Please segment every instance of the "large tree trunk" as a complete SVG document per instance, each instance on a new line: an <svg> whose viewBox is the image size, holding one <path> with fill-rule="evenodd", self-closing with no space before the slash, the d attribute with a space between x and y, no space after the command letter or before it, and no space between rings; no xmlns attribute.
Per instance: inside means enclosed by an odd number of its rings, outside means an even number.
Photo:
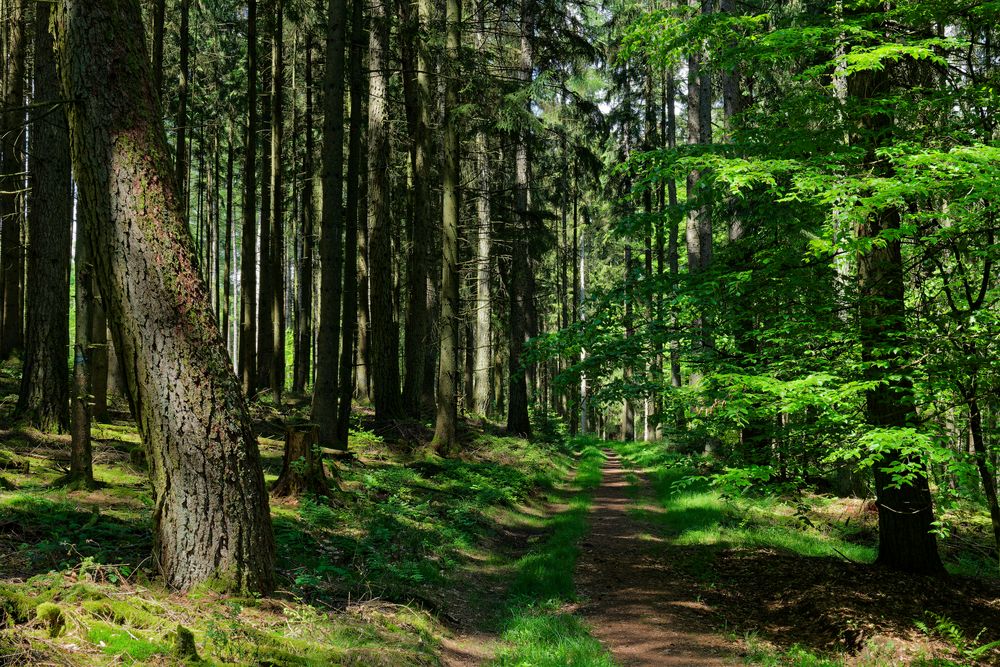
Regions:
<svg viewBox="0 0 1000 667"><path fill-rule="evenodd" d="M327 10L326 55L326 67L323 85L324 122L323 126L322 183L323 199L320 236L320 253L321 275L319 331L317 350L316 383L313 396L312 419L318 425L321 442L328 445L337 444L338 393L342 276L343 183L344 165L344 88L346 0L330 0Z"/></svg>
<svg viewBox="0 0 1000 667"><path fill-rule="evenodd" d="M348 440L353 393L354 349L357 328L358 294L358 254L359 222L364 214L360 206L361 196L362 136L364 116L363 108L365 95L363 62L364 18L364 0L352 0L350 63L350 112L348 148L344 279L341 341L342 345L340 363L338 418L337 423L337 441L346 444Z"/></svg>
<svg viewBox="0 0 1000 667"><path fill-rule="evenodd" d="M399 334L393 306L393 264L391 219L390 215L389 168L390 147L389 140L389 38L390 18L383 4L375 3L372 8L369 47L370 88L369 93L369 140L368 167L370 251L371 272L370 280L372 353L372 374L376 420L381 423L401 417L403 413L400 389L399 364Z"/></svg>
<svg viewBox="0 0 1000 667"><path fill-rule="evenodd" d="M442 268L440 329L441 335L436 424L432 446L441 454L452 454L457 446L456 435L458 396L459 292L460 277L458 264L459 244L458 232L460 211L459 195L460 153L457 112L459 108L461 21L461 0L447 0L446 9L447 39L446 51L451 68L446 84L442 176L443 200L442 229Z"/></svg>
<svg viewBox="0 0 1000 667"><path fill-rule="evenodd" d="M256 208L257 102L257 50L256 27L257 17L256 0L248 0L248 82L247 86L248 116L244 150L243 190L243 214L241 256L241 290L240 303L241 307L238 364L243 392L249 397L256 391L256 292L257 284L256 227L257 221Z"/></svg>
<svg viewBox="0 0 1000 667"><path fill-rule="evenodd" d="M68 129L62 108L40 106L32 111L33 129L30 139L32 156L31 191L27 230L26 347L17 414L27 423L43 431L65 431L69 426L69 380L66 360L69 346L69 278L72 213L71 171ZM61 94L49 27L50 5L39 4L36 10L35 33L34 97L37 105L58 104Z"/></svg>
<svg viewBox="0 0 1000 667"><path fill-rule="evenodd" d="M23 252L21 237L23 208L21 196L24 188L24 108L25 66L27 46L26 16L27 0L11 0L8 10L7 51L4 66L4 93L3 106L5 110L0 117L0 237L0 278L2 282L2 325L0 329L0 357L5 359L22 346L23 325L22 304Z"/></svg>
<svg viewBox="0 0 1000 667"><path fill-rule="evenodd" d="M108 312L116 347L125 363L130 396L148 456L154 493L155 557L167 585L183 590L210 579L225 590L267 592L274 587L274 543L259 454L245 400L232 370L208 300L206 284L198 275L196 250L181 209L156 93L153 89L138 0L65 0L60 10L56 40L65 98L86 101L68 106L73 161L85 217L81 224Z"/></svg>

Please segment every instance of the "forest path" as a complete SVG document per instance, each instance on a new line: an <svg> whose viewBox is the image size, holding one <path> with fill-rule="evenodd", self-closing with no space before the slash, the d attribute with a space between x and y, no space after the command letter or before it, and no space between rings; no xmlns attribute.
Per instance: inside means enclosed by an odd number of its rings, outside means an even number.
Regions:
<svg viewBox="0 0 1000 667"><path fill-rule="evenodd" d="M696 588L688 583L672 562L682 554L657 534L658 526L634 515L633 509L641 509L646 517L665 511L646 497L647 483L639 473L639 506L631 493L629 477L617 454L608 450L601 485L594 493L590 517L590 533L583 541L575 575L577 590L583 601L575 611L587 621L593 635L609 649L618 663L627 666L663 666L680 665L695 667L743 664L736 656L736 648L712 627L712 610L700 600Z"/></svg>

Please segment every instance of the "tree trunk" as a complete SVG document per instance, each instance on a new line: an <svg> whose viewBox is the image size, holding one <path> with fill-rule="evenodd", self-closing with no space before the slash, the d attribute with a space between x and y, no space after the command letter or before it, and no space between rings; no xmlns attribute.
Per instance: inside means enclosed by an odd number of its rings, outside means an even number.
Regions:
<svg viewBox="0 0 1000 667"><path fill-rule="evenodd" d="M492 228L490 204L490 171L487 136L481 131L477 136L477 171L479 191L476 203L477 218L476 273L476 303L474 353L474 411L481 415L489 415L491 394L490 377L492 353L491 346L491 256Z"/></svg>
<svg viewBox="0 0 1000 667"><path fill-rule="evenodd" d="M226 354L197 265L197 254L183 215L151 74L139 6L137 0L65 0L60 9L56 40L65 97L87 102L68 106L74 169L81 194L82 234L93 257L96 278L104 294L115 342L126 365L130 396L148 456L154 493L155 559L168 586L183 590L210 580L222 590L268 592L274 587L274 544L260 460L247 406Z"/></svg>
<svg viewBox="0 0 1000 667"><path fill-rule="evenodd" d="M27 0L12 0L9 5L7 19L9 26L6 43L7 50L4 71L4 110L0 122L0 242L0 278L2 282L2 325L0 329L0 358L5 359L22 347L23 325L22 303L23 253L21 242L23 208L21 196L24 189L24 117L25 69L27 45L26 16Z"/></svg>
<svg viewBox="0 0 1000 667"><path fill-rule="evenodd" d="M233 203L234 189L234 162L235 158L234 139L230 128L227 144L226 175L226 213L224 253L223 289L221 315L222 319L222 333L227 349L231 349L230 343L231 335L230 327L232 303L234 222L234 207Z"/></svg>
<svg viewBox="0 0 1000 667"><path fill-rule="evenodd" d="M380 424L401 417L403 413L400 391L398 329L393 306L393 259L391 238L390 197L388 176L390 151L389 138L389 38L390 18L384 5L377 3L372 8L369 47L370 88L369 93L369 135L368 166L370 253L371 268L370 279L372 354L372 373L376 419Z"/></svg>
<svg viewBox="0 0 1000 667"><path fill-rule="evenodd" d="M270 188L272 193L270 250L271 298L272 352L269 373L269 384L275 404L280 404L285 378L285 362L284 219L284 192L282 166L282 152L284 137L284 41L283 0L275 0L272 42L271 133Z"/></svg>
<svg viewBox="0 0 1000 667"><path fill-rule="evenodd" d="M340 395L338 407L337 432L337 441L347 444L349 435L351 411L354 388L353 381L355 340L358 323L358 302L359 222L365 213L360 207L361 197L362 138L364 115L363 107L365 94L364 85L364 0L352 0L350 71L350 112L348 146L347 182L344 279L339 388Z"/></svg>
<svg viewBox="0 0 1000 667"><path fill-rule="evenodd" d="M154 89L158 97L162 100L164 68L163 63L164 43L166 0L154 0L153 17L152 62Z"/></svg>
<svg viewBox="0 0 1000 667"><path fill-rule="evenodd" d="M430 0L417 0L415 16L412 0L401 0L400 13L405 28L401 31L404 63L404 94L406 102L408 127L411 135L410 162L412 177L411 210L409 230L409 250L407 261L406 319L404 345L404 408L409 416L418 417L427 406L422 405L421 394L424 379L426 351L430 343L431 324L428 306L428 261L433 244L430 199L430 156L431 150L430 111L432 104L431 62L428 51L429 32L434 9Z"/></svg>
<svg viewBox="0 0 1000 667"><path fill-rule="evenodd" d="M994 538L994 543L999 555L1000 553L1000 504L998 500L996 479L988 461L988 453L984 439L982 417L975 384L973 384L972 390L966 397L966 402L969 408L970 418L969 428L974 451L974 456L982 481L990 515Z"/></svg>
<svg viewBox="0 0 1000 667"><path fill-rule="evenodd" d="M257 17L256 0L248 0L248 82L247 86L248 116L244 153L243 181L244 185L241 255L241 266L240 325L238 365L242 388L246 396L252 396L256 390L256 299L257 277L256 235L257 213L256 199L257 111L257 50L256 27Z"/></svg>
<svg viewBox="0 0 1000 667"><path fill-rule="evenodd" d="M271 239L272 221L271 215L272 209L270 132L272 125L272 111L271 96L273 72L271 68L266 67L263 71L262 93L261 132L260 140L262 157L260 166L261 192L259 239L257 257L260 268L258 284L257 323L257 390L271 389L271 374L274 350L273 307L273 267L271 257L272 243ZM268 23L271 28L273 33L273 23Z"/></svg>
<svg viewBox="0 0 1000 667"><path fill-rule="evenodd" d="M323 127L322 184L323 201L321 217L320 248L321 280L319 330L317 347L316 383L313 396L312 419L318 425L321 443L346 447L346 441L340 442L337 436L339 366L342 278L342 255L341 236L343 228L344 128L344 97L346 0L330 0L327 12L326 67L323 85L324 123Z"/></svg>
<svg viewBox="0 0 1000 667"><path fill-rule="evenodd" d="M69 286L72 214L71 169L66 118L62 109L41 106L32 111L31 153L32 157L31 189L27 227L26 347L17 412L21 420L40 430L65 432L69 426L69 378L66 360L69 346ZM57 104L61 94L49 29L50 5L39 4L36 10L35 31L34 99L39 105L49 102Z"/></svg>
<svg viewBox="0 0 1000 667"><path fill-rule="evenodd" d="M74 261L76 282L75 299L76 325L75 329L72 396L70 470L66 480L68 485L89 488L95 486L93 471L91 436L91 392L88 361L90 350L89 334L91 329L91 315L94 296L93 271L88 249L82 233L82 214L77 219L76 249Z"/></svg>
<svg viewBox="0 0 1000 667"><path fill-rule="evenodd" d="M299 313L295 344L296 348L293 378L293 391L300 393L304 392L310 378L312 340L313 336L313 276L315 220L316 215L315 198L315 164L313 72L313 41L312 32L307 30L305 49L305 150L303 160L304 182L301 195L302 219L300 234L301 238L301 253L298 275L298 309Z"/></svg>
<svg viewBox="0 0 1000 667"><path fill-rule="evenodd" d="M454 114L459 108L461 29L461 0L447 0L446 9L447 40L446 52L451 68L446 84L442 176L443 200L442 225L442 266L440 327L441 335L436 424L432 447L442 454L453 454L457 447L456 433L458 400L459 296L459 283L460 279L458 263L459 245L458 229L460 212L459 193L460 164L459 121Z"/></svg>
<svg viewBox="0 0 1000 667"><path fill-rule="evenodd" d="M314 426L304 429L292 427L286 429L282 470L271 491L274 497L296 497L307 494L323 496L329 494L329 486L321 456L318 429Z"/></svg>
<svg viewBox="0 0 1000 667"><path fill-rule="evenodd" d="M188 201L188 192L186 186L189 167L189 157L187 151L187 133L188 127L187 106L189 90L190 71L189 64L190 40L189 20L190 14L190 0L180 0L179 62L178 87L177 86L178 103L175 120L176 138L175 158L176 180L178 184L178 196L181 203L182 214L187 221Z"/></svg>
<svg viewBox="0 0 1000 667"><path fill-rule="evenodd" d="M528 244L530 192L527 130L521 129L517 138L515 161L515 219L510 239L511 252L509 286L509 390L507 418L507 429L509 433L526 437L530 436L531 429L528 405L526 370L523 366L522 356L526 334L530 294L530 261ZM521 10L520 62L518 75L523 86L530 86L534 64L532 44L534 29L534 8L526 1Z"/></svg>

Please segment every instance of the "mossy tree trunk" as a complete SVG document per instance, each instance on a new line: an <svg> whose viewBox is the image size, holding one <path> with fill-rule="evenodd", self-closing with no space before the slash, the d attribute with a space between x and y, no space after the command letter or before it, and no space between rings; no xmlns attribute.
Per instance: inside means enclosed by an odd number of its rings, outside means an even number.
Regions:
<svg viewBox="0 0 1000 667"><path fill-rule="evenodd" d="M69 342L69 275L72 215L71 172L68 131L64 112L59 108L40 106L32 112L34 122L31 137L31 153L34 159L31 177L31 196L27 228L28 232L25 359L17 411L21 419L43 431L66 431L69 427L69 379L66 361ZM39 4L36 11L35 36L34 95L39 104L60 102L61 94L49 29L50 5Z"/></svg>
<svg viewBox="0 0 1000 667"><path fill-rule="evenodd" d="M325 495L329 494L329 487L319 447L320 443L318 427L312 426L305 428L289 427L286 433L282 470L270 493L277 497L296 497L304 494Z"/></svg>
<svg viewBox="0 0 1000 667"><path fill-rule="evenodd" d="M167 585L183 591L205 581L227 591L271 591L274 583L274 543L260 459L245 400L229 362L197 264L197 252L183 214L149 62L138 0L65 0L59 7L56 40L65 97L79 101L68 106L72 156L84 214L80 227L90 251L117 348L126 367L130 395L148 455L154 494L155 557Z"/></svg>

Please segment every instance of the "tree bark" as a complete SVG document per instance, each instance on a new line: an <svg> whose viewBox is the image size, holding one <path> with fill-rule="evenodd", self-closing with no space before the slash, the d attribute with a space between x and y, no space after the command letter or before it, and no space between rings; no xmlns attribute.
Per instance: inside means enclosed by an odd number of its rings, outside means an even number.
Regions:
<svg viewBox="0 0 1000 667"><path fill-rule="evenodd" d="M376 3L372 8L369 45L370 90L369 95L368 167L370 251L371 272L370 280L372 354L372 373L376 421L382 423L399 418L403 415L400 391L399 362L399 335L393 307L393 263L388 175L390 151L389 138L389 37L390 19L383 4Z"/></svg>
<svg viewBox="0 0 1000 667"><path fill-rule="evenodd" d="M305 49L305 150L303 158L304 182L301 195L301 255L298 270L298 322L295 344L295 366L293 376L293 391L299 393L304 392L310 378L312 341L313 335L313 282L314 242L316 210L315 203L315 161L313 71L313 39L311 31L307 31Z"/></svg>
<svg viewBox="0 0 1000 667"><path fill-rule="evenodd" d="M221 315L222 319L222 332L227 349L231 349L230 343L231 335L230 325L231 319L233 274L234 212L233 198L234 194L234 163L235 159L234 138L230 127L227 144L226 175L226 214L224 252L223 287Z"/></svg>
<svg viewBox="0 0 1000 667"><path fill-rule="evenodd" d="M116 345L125 363L130 397L147 451L154 494L155 557L167 585L184 591L211 579L219 590L269 592L274 586L274 543L260 460L247 406L226 354L197 265L197 253L183 215L146 50L141 14L137 0L65 0L60 9L56 40L65 98L86 101L68 107L73 162L81 196L82 234L93 257L96 278L104 295Z"/></svg>
<svg viewBox="0 0 1000 667"><path fill-rule="evenodd" d="M361 197L362 137L364 117L363 109L365 92L364 85L364 0L352 0L350 60L350 106L345 223L344 282L342 320L338 415L337 424L337 442L348 443L352 402L354 390L355 340L358 324L358 295L359 281L358 270L359 254L358 250L359 222L365 212L360 207Z"/></svg>
<svg viewBox="0 0 1000 667"><path fill-rule="evenodd" d="M317 428L313 426L305 429L290 427L286 430L282 469L271 491L274 497L296 497L306 494L325 496L329 493L329 487L319 448L320 442Z"/></svg>
<svg viewBox="0 0 1000 667"><path fill-rule="evenodd" d="M344 176L344 109L345 37L347 13L346 0L330 0L327 11L326 54L326 67L323 85L323 100L324 108L322 186L323 200L320 239L321 279L319 333L317 344L316 383L313 396L312 418L319 428L319 436L324 444L341 446L346 449L347 441L340 442L337 436L339 364L342 282L343 182Z"/></svg>
<svg viewBox="0 0 1000 667"><path fill-rule="evenodd" d="M491 325L491 256L492 230L490 203L490 171L487 136L481 131L477 136L477 171L479 191L476 203L477 218L476 273L476 303L474 353L474 411L483 416L489 413L491 396L490 377L492 355L491 342L492 338Z"/></svg>
<svg viewBox="0 0 1000 667"><path fill-rule="evenodd" d="M459 201L460 149L456 112L459 108L461 29L461 0L446 0L446 23L447 27L446 54L451 67L446 83L442 176L443 200L442 227L442 263L440 328L441 335L436 424L432 447L442 454L449 455L454 453L457 447L456 433L458 401L459 295L460 278L458 265L460 205Z"/></svg>
<svg viewBox="0 0 1000 667"><path fill-rule="evenodd" d="M256 392L256 332L257 288L256 215L257 95L257 50L256 27L257 17L256 0L248 0L248 82L247 87L248 115L244 154L243 181L244 185L241 257L241 294L240 299L241 319L240 326L238 364L244 395L251 396Z"/></svg>
<svg viewBox="0 0 1000 667"><path fill-rule="evenodd" d="M23 207L21 203L24 186L24 109L27 38L26 24L27 0L13 0L9 3L6 62L4 69L4 110L0 122L0 229L0 278L2 282L2 325L0 329L0 358L6 359L23 345L22 283L23 275L23 250L21 242Z"/></svg>
<svg viewBox="0 0 1000 667"><path fill-rule="evenodd" d="M511 254L508 291L510 296L509 311L509 390L507 418L507 429L509 433L529 437L531 432L528 404L526 370L523 365L522 356L528 326L527 319L530 295L530 260L527 239L529 224L530 192L527 130L523 129L518 132L515 160L515 221L510 240ZM523 86L530 86L534 64L532 41L534 34L534 9L529 2L525 2L521 10L520 27L520 58L518 75Z"/></svg>
<svg viewBox="0 0 1000 667"><path fill-rule="evenodd" d="M67 362L69 343L69 288L72 212L71 172L68 129L64 111L57 106L42 106L32 111L31 154L33 158L30 177L31 189L27 227L26 346L17 413L24 422L43 431L66 431L69 426L69 378ZM49 24L51 10L49 5L39 4L36 10L35 33L34 98L38 104L51 103L58 106L61 93Z"/></svg>
<svg viewBox="0 0 1000 667"><path fill-rule="evenodd" d="M272 111L271 96L273 72L271 67L265 67L263 71L260 134L261 143L260 180L261 193L259 239L257 254L257 259L260 269L258 278L257 331L257 390L271 389L271 374L274 350L273 307L273 267L271 257L272 243L271 239L272 223L272 194L270 173L271 155L269 139L272 122ZM273 23L268 23L269 27L273 30Z"/></svg>
<svg viewBox="0 0 1000 667"><path fill-rule="evenodd" d="M88 361L90 346L91 315L94 295L93 270L87 244L82 233L82 216L77 217L76 249L74 261L76 286L75 295L75 305L76 323L74 339L70 466L66 481L69 486L94 487L91 435L91 392Z"/></svg>
<svg viewBox="0 0 1000 667"><path fill-rule="evenodd" d="M269 267L271 278L271 306L272 346L271 363L269 371L269 384L274 402L280 404L285 378L285 366L284 215L284 195L282 155L284 136L284 21L283 0L275 0L272 41L271 134L270 187L272 195L270 220L272 225L270 238Z"/></svg>
<svg viewBox="0 0 1000 667"><path fill-rule="evenodd" d="M153 15L152 63L154 88L158 97L162 100L164 67L163 66L166 0L154 0Z"/></svg>

